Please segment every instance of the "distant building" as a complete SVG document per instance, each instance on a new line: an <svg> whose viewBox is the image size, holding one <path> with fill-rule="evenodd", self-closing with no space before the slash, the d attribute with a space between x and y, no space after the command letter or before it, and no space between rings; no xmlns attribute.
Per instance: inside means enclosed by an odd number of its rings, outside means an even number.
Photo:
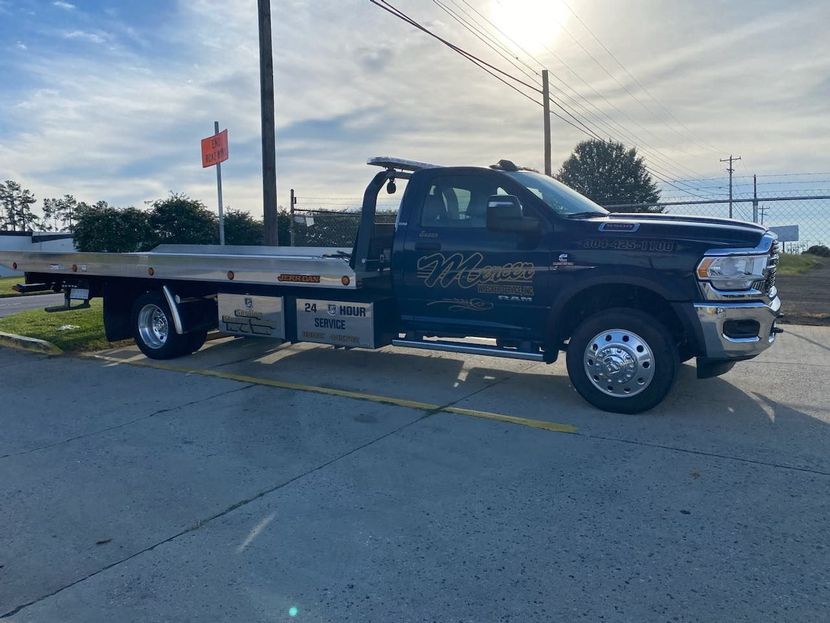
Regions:
<svg viewBox="0 0 830 623"><path fill-rule="evenodd" d="M75 250L72 233L38 232L17 232L0 230L0 255L5 251L38 251L71 252ZM0 277L13 276L20 274L0 264Z"/></svg>

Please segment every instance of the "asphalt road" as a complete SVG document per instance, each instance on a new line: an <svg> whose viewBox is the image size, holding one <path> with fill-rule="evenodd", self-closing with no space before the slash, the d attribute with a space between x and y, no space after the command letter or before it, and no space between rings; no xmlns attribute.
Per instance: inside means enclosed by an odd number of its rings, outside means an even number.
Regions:
<svg viewBox="0 0 830 623"><path fill-rule="evenodd" d="M63 294L56 294L34 295L15 297L0 298L0 317L7 316L22 311L33 309L42 309L46 307L59 305L63 303L64 299Z"/></svg>
<svg viewBox="0 0 830 623"><path fill-rule="evenodd" d="M501 621L823 621L830 610L830 386L830 328L790 326L773 349L720 378L698 382L688 365L669 400L649 415L624 416L601 413L584 404L569 386L562 366L392 349L371 352L224 339L164 370L152 367L133 349L109 352L104 359L47 358L0 349L0 373L5 391L0 408L0 619L17 622L244 621L478 622ZM573 426L571 434L545 429L543 423Z"/></svg>

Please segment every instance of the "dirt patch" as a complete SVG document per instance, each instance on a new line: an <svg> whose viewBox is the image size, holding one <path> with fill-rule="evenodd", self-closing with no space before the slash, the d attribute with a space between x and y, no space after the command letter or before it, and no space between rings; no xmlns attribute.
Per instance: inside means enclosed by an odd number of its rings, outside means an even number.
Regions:
<svg viewBox="0 0 830 623"><path fill-rule="evenodd" d="M778 275L776 282L782 302L783 323L830 326L830 259L822 259L821 266L799 275Z"/></svg>

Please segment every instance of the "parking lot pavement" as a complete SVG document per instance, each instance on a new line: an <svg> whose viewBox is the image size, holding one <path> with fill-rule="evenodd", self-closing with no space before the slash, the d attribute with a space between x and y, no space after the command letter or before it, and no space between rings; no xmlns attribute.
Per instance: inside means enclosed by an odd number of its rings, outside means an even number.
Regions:
<svg viewBox="0 0 830 623"><path fill-rule="evenodd" d="M49 358L0 350L3 387L0 446L0 615L11 621L303 621L597 621L823 620L830 605L830 540L827 533L830 430L830 329L790 326L774 349L718 379L695 381L693 366L686 366L671 398L651 413L631 417L601 413L584 404L568 385L563 366L389 349L379 352L345 351L307 345L286 347L248 340L218 340L192 357L167 363L184 371L139 367L115 362L149 363L129 348L104 354L108 359ZM563 434L507 420L466 417L481 413L573 425L575 433ZM437 407L402 406L413 400Z"/></svg>

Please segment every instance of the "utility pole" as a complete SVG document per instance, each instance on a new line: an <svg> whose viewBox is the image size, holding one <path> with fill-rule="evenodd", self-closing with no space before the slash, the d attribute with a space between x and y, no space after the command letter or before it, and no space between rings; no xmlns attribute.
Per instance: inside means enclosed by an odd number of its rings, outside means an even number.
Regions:
<svg viewBox="0 0 830 623"><path fill-rule="evenodd" d="M548 69L543 69L542 74L543 100L543 108L544 120L543 124L544 130L544 165L545 175L552 176L551 151L550 118L550 105L549 80Z"/></svg>
<svg viewBox="0 0 830 623"><path fill-rule="evenodd" d="M295 194L295 190L291 187L290 192L290 244L292 247L295 246L295 206L297 202L297 199Z"/></svg>
<svg viewBox="0 0 830 623"><path fill-rule="evenodd" d="M757 184L757 175L753 175L753 204L752 202L753 210L753 223L758 223L758 207Z"/></svg>
<svg viewBox="0 0 830 623"><path fill-rule="evenodd" d="M727 170L729 174L729 218L733 218L733 175L734 171L733 162L741 160L741 156L735 157L731 154L728 159L720 159L720 162L728 162L729 164Z"/></svg>
<svg viewBox="0 0 830 623"><path fill-rule="evenodd" d="M258 19L260 63L262 153L263 193L264 244L278 247L276 165L274 90L270 0L258 0Z"/></svg>

